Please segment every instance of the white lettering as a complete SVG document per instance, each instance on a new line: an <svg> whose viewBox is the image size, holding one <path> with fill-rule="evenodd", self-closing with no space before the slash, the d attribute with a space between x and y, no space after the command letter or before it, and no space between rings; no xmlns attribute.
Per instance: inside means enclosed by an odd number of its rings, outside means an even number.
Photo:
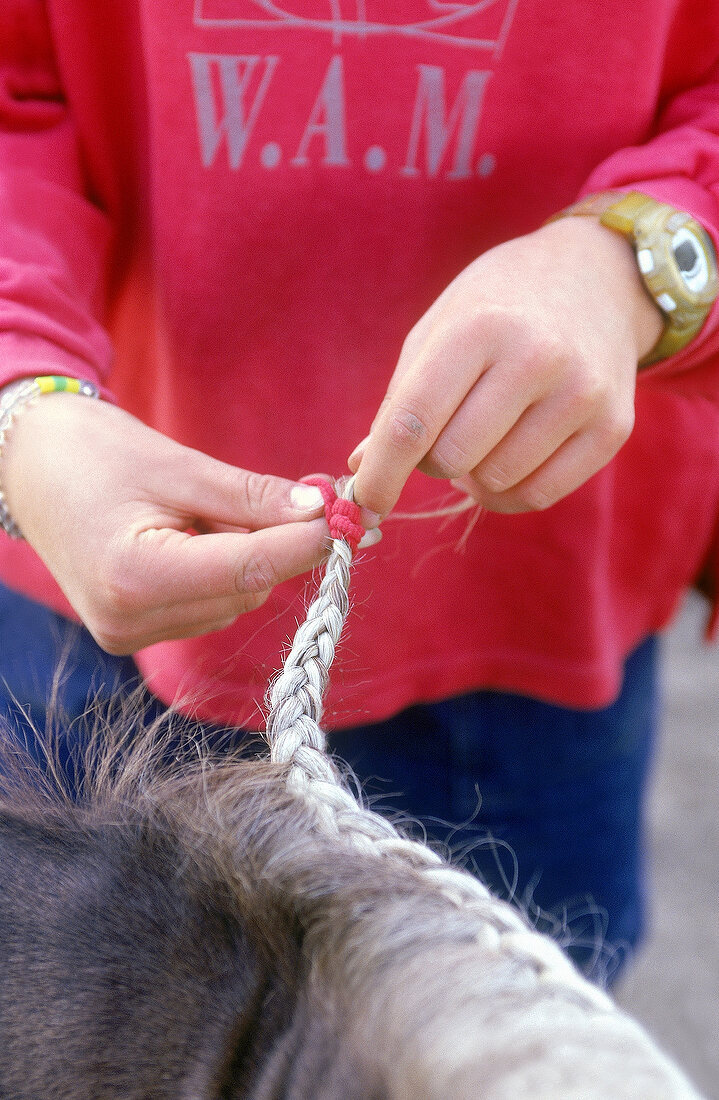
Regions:
<svg viewBox="0 0 719 1100"><path fill-rule="evenodd" d="M350 162L346 149L346 120L343 69L341 56L337 55L332 58L323 83L312 110L296 154L291 163L296 166L302 166L308 163L308 148L314 137L324 138L325 151L321 162L326 165L339 166L348 166Z"/></svg>
<svg viewBox="0 0 719 1100"><path fill-rule="evenodd" d="M472 155L475 144L484 93L491 71L467 71L448 117L446 110L444 70L439 66L418 65L419 80L412 121L406 162L401 171L404 176L419 176L418 160L421 137L424 132L426 174L434 178L438 173L452 136L457 134L451 170L446 173L447 179L462 179L472 177Z"/></svg>
<svg viewBox="0 0 719 1100"><path fill-rule="evenodd" d="M191 68L197 113L198 133L203 165L209 168L213 163L222 142L226 139L230 167L234 170L239 168L279 58L269 57L187 53ZM258 66L264 63L248 109L245 99Z"/></svg>

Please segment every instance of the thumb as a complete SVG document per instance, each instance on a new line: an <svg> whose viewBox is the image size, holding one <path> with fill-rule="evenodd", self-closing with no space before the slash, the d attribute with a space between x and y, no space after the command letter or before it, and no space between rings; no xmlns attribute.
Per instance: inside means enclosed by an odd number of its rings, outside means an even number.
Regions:
<svg viewBox="0 0 719 1100"><path fill-rule="evenodd" d="M214 526L218 524L255 530L278 526L290 522L306 521L323 515L324 503L319 489L282 478L250 471L224 463L195 450L179 446L170 463L155 469L149 492L186 516Z"/></svg>

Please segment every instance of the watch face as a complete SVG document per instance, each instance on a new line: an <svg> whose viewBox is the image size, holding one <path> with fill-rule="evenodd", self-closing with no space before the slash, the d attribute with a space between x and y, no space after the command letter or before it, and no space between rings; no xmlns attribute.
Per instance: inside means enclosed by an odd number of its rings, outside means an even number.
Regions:
<svg viewBox="0 0 719 1100"><path fill-rule="evenodd" d="M696 234L685 226L679 229L672 237L671 248L682 279L689 291L694 294L700 294L706 287L710 277L709 265L705 250Z"/></svg>

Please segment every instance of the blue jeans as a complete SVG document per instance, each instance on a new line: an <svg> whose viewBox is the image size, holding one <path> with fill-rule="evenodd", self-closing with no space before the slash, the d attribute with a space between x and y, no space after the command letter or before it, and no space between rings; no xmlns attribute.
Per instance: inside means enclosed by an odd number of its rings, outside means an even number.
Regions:
<svg viewBox="0 0 719 1100"><path fill-rule="evenodd" d="M642 806L657 724L657 640L650 637L627 661L622 692L615 703L601 710L575 711L510 693L483 691L438 703L414 707L382 723L337 732L330 737L332 748L351 764L374 803L417 820L432 842L445 846L486 881L496 894L516 900L539 928L553 932L588 976L610 982L641 935L644 921ZM59 702L69 721L60 735L60 755L73 783L81 782L73 755L73 720L84 712L89 696L100 706L112 708L119 693L139 684L138 670L130 658L114 658L101 651L87 631L0 586L0 713L14 735L33 745L27 722L44 732L52 677L62 650L72 646L59 689ZM210 737L237 744L240 737L212 728ZM154 700L149 717L163 708Z"/></svg>

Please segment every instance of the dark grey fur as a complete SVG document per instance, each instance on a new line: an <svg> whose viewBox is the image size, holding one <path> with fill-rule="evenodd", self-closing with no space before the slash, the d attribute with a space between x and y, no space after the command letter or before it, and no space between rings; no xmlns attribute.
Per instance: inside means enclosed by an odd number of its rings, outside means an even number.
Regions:
<svg viewBox="0 0 719 1100"><path fill-rule="evenodd" d="M124 715L96 723L82 765L87 776L78 805L67 792L51 751L42 775L4 740L0 771L0 1100L579 1100L696 1100L696 1092L641 1031L564 964L555 947L527 928L505 906L441 867L429 868L401 842L380 852L353 836L353 814L334 833L326 828L320 787L308 798L288 791L287 768L256 759L212 763L191 741L177 753L172 722L138 733L138 706L131 704Z"/></svg>
<svg viewBox="0 0 719 1100"><path fill-rule="evenodd" d="M5 753L5 792L0 805L0 1097L4 1100L239 1100L380 1097L339 1030L340 1023L320 985L310 985L301 923L291 897L278 896L266 865L275 854L306 841L311 824L301 806L285 794L283 778L266 764L243 762L215 769L206 761L191 768L161 766L157 727L129 751L123 730L99 727L88 750L89 776L81 806L73 805L49 759L44 778L16 753ZM313 843L306 874L321 856Z"/></svg>

